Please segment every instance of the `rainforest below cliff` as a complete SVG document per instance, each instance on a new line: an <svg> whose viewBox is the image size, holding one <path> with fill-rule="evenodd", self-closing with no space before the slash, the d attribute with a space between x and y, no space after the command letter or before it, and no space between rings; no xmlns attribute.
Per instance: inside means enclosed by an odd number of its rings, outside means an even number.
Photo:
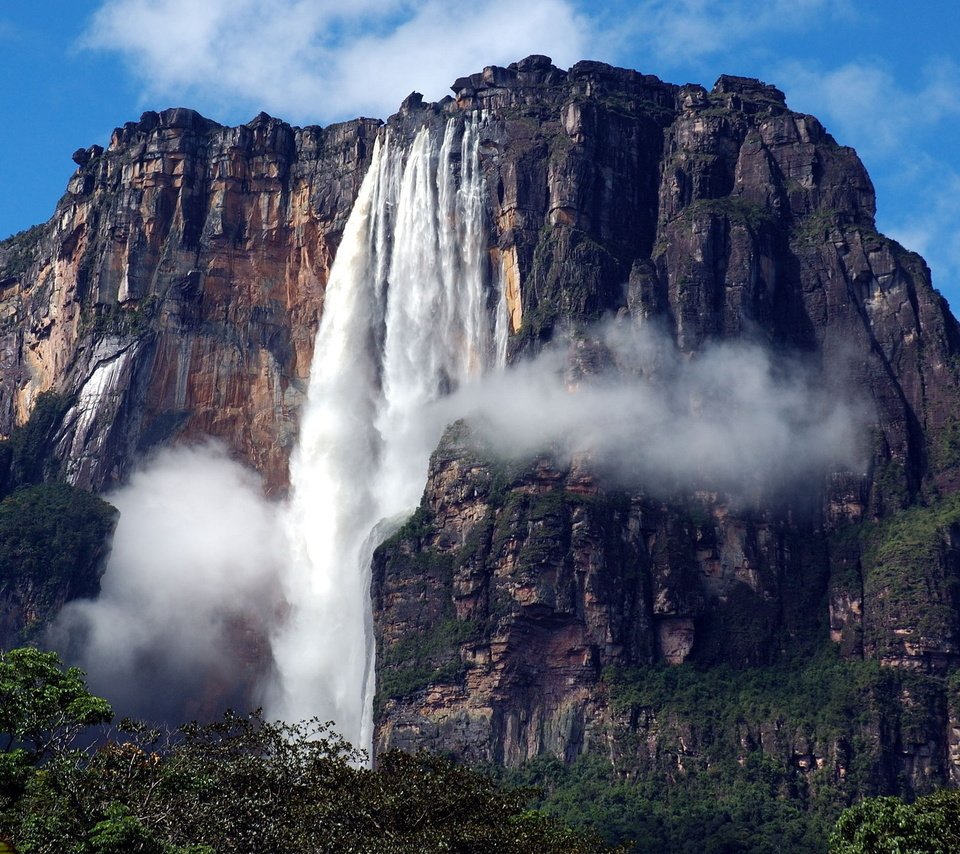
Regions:
<svg viewBox="0 0 960 854"><path fill-rule="evenodd" d="M588 61L561 70L543 56L461 77L438 104L411 93L393 117L298 129L265 114L232 129L178 107L117 127L109 144L76 151L77 169L51 221L0 242L0 625L5 649L29 642L58 649L120 712L177 722L265 704L268 717L333 717L348 738L377 755L428 750L541 792L540 808L574 826L641 851L821 851L841 810L869 796L923 797L960 781L960 329L920 257L876 231L873 186L857 155L763 81L723 75L710 90Z"/></svg>

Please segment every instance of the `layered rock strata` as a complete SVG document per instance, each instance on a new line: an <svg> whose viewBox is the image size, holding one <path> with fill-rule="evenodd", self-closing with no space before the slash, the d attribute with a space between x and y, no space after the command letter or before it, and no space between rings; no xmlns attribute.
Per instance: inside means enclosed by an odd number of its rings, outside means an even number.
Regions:
<svg viewBox="0 0 960 854"><path fill-rule="evenodd" d="M283 490L327 274L344 224L362 178L380 121L362 120L328 128L294 128L263 113L244 127L225 128L189 110L174 109L145 116L116 130L106 151L96 145L76 157L80 165L53 217L35 238L27 260L3 280L2 383L0 390L0 430L25 420L39 394L50 389L74 396L74 405L64 420L56 451L71 482L97 491L121 482L132 460L151 446L175 439L218 437L246 462L262 472L270 493Z"/></svg>
<svg viewBox="0 0 960 854"><path fill-rule="evenodd" d="M380 678L378 746L427 746L512 765L544 753L568 759L606 744L613 726L603 675L606 669L695 660L703 664L767 665L831 636L847 657L915 668L941 679L957 662L955 514L941 499L955 487L958 457L951 451L957 405L957 324L934 289L922 259L876 232L873 187L854 151L837 144L814 117L790 112L780 91L757 81L723 76L712 89L667 86L652 78L584 62L564 74L533 57L508 69L492 69L456 82L457 101L422 110L483 108L488 118L486 172L498 251L517 274L511 307L514 352L538 348L557 328L611 314L665 328L681 352L693 355L717 340L746 339L812 365L826 388L860 390L865 407L864 470L836 472L807 496L738 511L722 496L686 495L664 505L643 492L613 494L595 474L540 460L504 492L496 462L451 439L436 453L417 521L383 546L375 562L374 591ZM936 724L930 724L895 767L917 784L955 774ZM932 532L915 553L893 546L885 518L915 504ZM797 748L817 769L833 748ZM938 709L947 709L942 682ZM871 741L879 750L890 734Z"/></svg>

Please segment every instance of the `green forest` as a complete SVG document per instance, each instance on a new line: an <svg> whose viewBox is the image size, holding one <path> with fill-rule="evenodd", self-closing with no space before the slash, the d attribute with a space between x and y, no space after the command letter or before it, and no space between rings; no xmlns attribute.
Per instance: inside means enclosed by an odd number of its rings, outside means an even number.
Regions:
<svg viewBox="0 0 960 854"><path fill-rule="evenodd" d="M366 768L365 757L336 735L331 724L315 720L292 724L266 721L259 712L242 715L231 712L212 724L186 723L173 731L126 719L115 723L109 702L88 692L81 670L63 665L56 653L22 647L0 654L0 837L20 852L87 854L226 854L246 852L530 852L691 851L717 852L818 850L794 806L772 795L780 782L773 767L751 767L746 776L689 782L675 790L648 782L618 789L607 784L609 770L583 763L568 773L547 761L523 773L552 789L549 811L531 807L547 793L545 788L512 785L439 756L392 751L378 757L375 769ZM890 797L868 799L843 812L830 837L834 854L917 854L957 850L960 845L960 793L942 791L910 803ZM643 833L614 848L589 831L573 829L556 815L564 812L574 817L602 815L609 832L637 830ZM688 833L687 842L674 846L676 832Z"/></svg>
<svg viewBox="0 0 960 854"><path fill-rule="evenodd" d="M378 757L376 769L365 768L365 757L335 735L329 723L311 721L294 724L267 721L257 712L241 715L230 712L213 724L188 723L172 731L125 719L111 726L113 712L106 701L89 693L80 670L64 667L55 653L20 647L0 655L0 726L4 748L0 756L0 832L21 852L88 854L216 854L260 852L390 852L435 851L597 852L610 850L600 842L528 806L534 794L530 789L498 787L489 777L436 756L393 752Z"/></svg>

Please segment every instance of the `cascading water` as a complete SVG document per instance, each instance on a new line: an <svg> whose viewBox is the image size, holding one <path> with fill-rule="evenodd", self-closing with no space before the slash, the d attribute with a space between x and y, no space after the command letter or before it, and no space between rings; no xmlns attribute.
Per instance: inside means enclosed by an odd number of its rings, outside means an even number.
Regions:
<svg viewBox="0 0 960 854"><path fill-rule="evenodd" d="M371 164L346 227L327 287L322 320L317 335L299 444L291 459L292 497L287 520L292 553L285 591L292 610L272 643L277 676L269 712L293 721L315 715L336 721L338 731L355 745L369 749L372 737L373 645L369 592L371 551L382 538L382 521L413 510L423 489L429 456L442 425L425 416L430 403L506 358L501 334L495 335L491 295L500 289L487 258L483 182L479 161L479 121L448 120L440 146L430 130L423 127L406 152L387 130L376 142ZM495 314L505 313L502 293Z"/></svg>

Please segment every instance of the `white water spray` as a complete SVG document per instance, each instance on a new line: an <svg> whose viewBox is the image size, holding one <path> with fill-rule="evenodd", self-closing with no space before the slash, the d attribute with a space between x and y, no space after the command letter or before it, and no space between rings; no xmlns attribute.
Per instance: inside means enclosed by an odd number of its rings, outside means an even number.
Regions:
<svg viewBox="0 0 960 854"><path fill-rule="evenodd" d="M371 551L382 538L382 521L413 510L423 489L429 456L443 426L424 415L431 402L503 360L493 333L497 289L487 256L478 122L449 120L440 147L427 127L419 131L408 153L386 131L376 143L371 164L346 227L326 291L323 316L317 335L299 445L291 459L292 498L287 522L293 557L284 583L291 613L272 641L277 676L269 712L293 721L315 715L336 721L338 731L355 745L369 749L372 737L373 645L369 592Z"/></svg>

